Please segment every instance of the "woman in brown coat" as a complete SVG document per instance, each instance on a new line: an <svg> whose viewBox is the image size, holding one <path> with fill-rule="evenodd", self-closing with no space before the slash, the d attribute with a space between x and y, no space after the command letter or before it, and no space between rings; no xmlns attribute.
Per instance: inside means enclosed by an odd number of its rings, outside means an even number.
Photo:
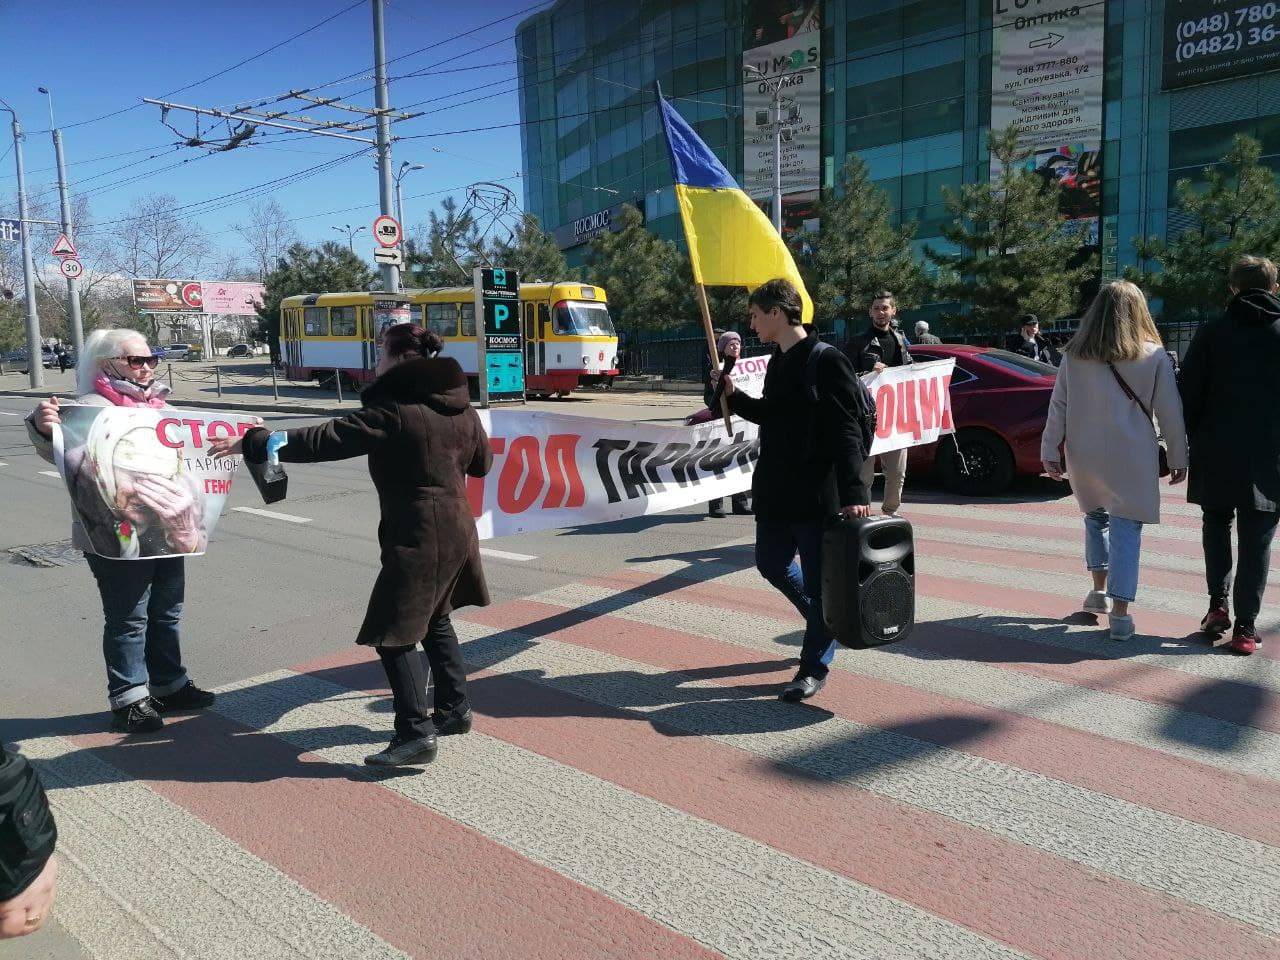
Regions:
<svg viewBox="0 0 1280 960"><path fill-rule="evenodd" d="M403 324L390 327L383 333L377 379L362 393L362 410L320 425L274 434L258 427L242 438L221 441L213 448L217 457L243 453L248 462L265 462L269 437L284 436L278 458L286 462L321 462L368 455L370 474L379 497L381 564L357 642L377 648L393 693L396 732L388 748L365 759L372 766L430 763L437 751L437 736L468 732L472 723L461 652L449 615L455 607L490 603L480 560L477 534L466 493L465 476L483 477L492 466L492 453L478 415L470 406L466 377L456 360L437 356L443 344L437 335L418 326ZM435 680L435 715L427 710L426 677L415 645L422 642Z"/></svg>

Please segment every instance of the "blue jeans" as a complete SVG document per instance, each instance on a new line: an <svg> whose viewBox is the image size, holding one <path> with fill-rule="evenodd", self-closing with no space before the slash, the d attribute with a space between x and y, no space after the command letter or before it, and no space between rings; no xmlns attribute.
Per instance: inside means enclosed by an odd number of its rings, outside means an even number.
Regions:
<svg viewBox="0 0 1280 960"><path fill-rule="evenodd" d="M818 522L804 523L758 520L756 526L756 565L759 573L791 602L805 620L806 626L801 653L800 673L820 679L825 678L837 644L826 627L822 609L821 588L821 526ZM799 553L800 565L795 562Z"/></svg>
<svg viewBox="0 0 1280 960"><path fill-rule="evenodd" d="M104 613L103 650L107 673L109 703L112 709L124 708L150 695L163 696L176 692L189 681L181 660L179 628L185 589L184 558L117 560L86 554L86 559L98 583Z"/></svg>
<svg viewBox="0 0 1280 960"><path fill-rule="evenodd" d="M1114 600L1132 602L1136 597L1139 567L1142 522L1108 514L1105 509L1098 509L1085 514L1086 539L1085 544L1086 567L1091 571L1107 570L1107 595Z"/></svg>

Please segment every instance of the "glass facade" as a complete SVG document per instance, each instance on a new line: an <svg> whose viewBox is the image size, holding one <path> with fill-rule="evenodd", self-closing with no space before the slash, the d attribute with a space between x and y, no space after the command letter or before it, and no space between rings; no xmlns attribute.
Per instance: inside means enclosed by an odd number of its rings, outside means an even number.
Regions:
<svg viewBox="0 0 1280 960"><path fill-rule="evenodd" d="M626 5L564 0L518 27L526 207L550 230L628 200L643 206L650 229L667 239L681 239L666 154L652 95L655 80L735 175L741 177L743 130L741 74L745 0L648 0ZM917 247L940 246L939 227L949 219L943 191L988 177L986 138L991 114L992 0L823 0L822 9L822 183L830 187L846 156L857 153L868 164L872 178L889 196L897 218L917 224ZM1113 276L1134 262L1133 238L1167 234L1183 225L1170 205L1178 178L1200 178L1204 165L1221 157L1239 131L1260 139L1266 163L1280 170L1280 72L1261 73L1168 91L1160 89L1165 22L1163 0L1106 0L1101 246L1104 276Z"/></svg>

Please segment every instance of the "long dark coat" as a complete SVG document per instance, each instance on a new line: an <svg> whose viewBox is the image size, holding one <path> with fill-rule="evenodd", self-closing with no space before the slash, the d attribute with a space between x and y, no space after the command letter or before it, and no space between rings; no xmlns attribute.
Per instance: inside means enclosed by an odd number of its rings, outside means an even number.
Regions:
<svg viewBox="0 0 1280 960"><path fill-rule="evenodd" d="M382 563L357 640L359 644L392 647L412 645L424 639L430 618L467 605L487 605L490 600L480 561L478 539L464 484L466 476L483 477L492 466L492 453L478 415L469 404L466 376L455 360L443 358L405 360L374 381L362 394L362 410L317 426L288 430L288 444L278 452L284 462L320 462L368 455L370 474L379 497L381 517L378 531ZM245 435L244 454L250 462L264 462L269 431L259 428Z"/></svg>
<svg viewBox="0 0 1280 960"><path fill-rule="evenodd" d="M1274 513L1280 504L1280 298L1263 290L1245 290L1231 300L1224 316L1202 324L1183 358L1179 381L1190 448L1189 501L1213 509L1248 507Z"/></svg>

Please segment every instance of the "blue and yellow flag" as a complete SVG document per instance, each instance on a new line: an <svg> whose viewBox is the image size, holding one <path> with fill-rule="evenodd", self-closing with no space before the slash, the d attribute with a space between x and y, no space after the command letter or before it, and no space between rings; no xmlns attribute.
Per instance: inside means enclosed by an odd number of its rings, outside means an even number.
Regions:
<svg viewBox="0 0 1280 960"><path fill-rule="evenodd" d="M803 302L803 322L812 323L814 309L791 253L766 216L740 188L726 168L673 107L659 93L658 97L671 160L676 194L684 226L695 281L704 285L755 287L773 278L786 278L796 286Z"/></svg>

